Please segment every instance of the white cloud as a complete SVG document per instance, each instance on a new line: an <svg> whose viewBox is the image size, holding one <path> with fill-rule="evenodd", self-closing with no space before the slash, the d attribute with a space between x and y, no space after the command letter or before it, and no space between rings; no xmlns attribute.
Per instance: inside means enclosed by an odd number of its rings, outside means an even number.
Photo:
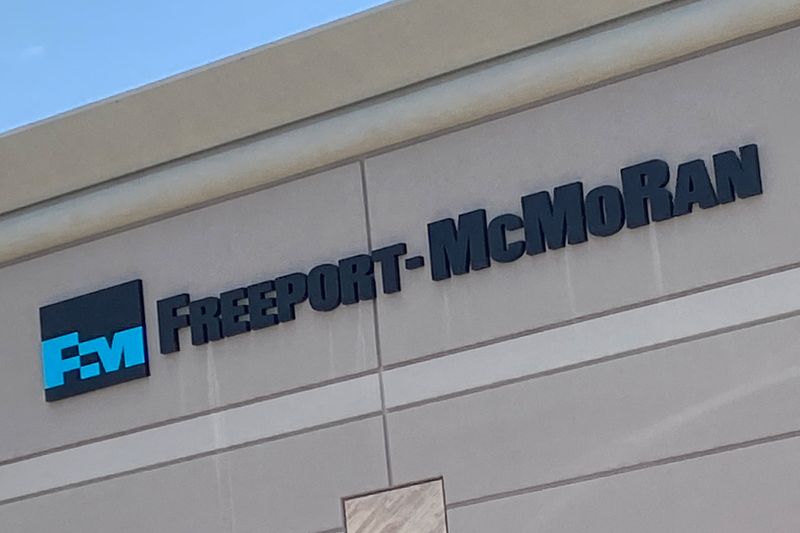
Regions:
<svg viewBox="0 0 800 533"><path fill-rule="evenodd" d="M19 56L22 59L31 59L43 56L46 52L46 48L42 45L35 45L26 48L20 51Z"/></svg>

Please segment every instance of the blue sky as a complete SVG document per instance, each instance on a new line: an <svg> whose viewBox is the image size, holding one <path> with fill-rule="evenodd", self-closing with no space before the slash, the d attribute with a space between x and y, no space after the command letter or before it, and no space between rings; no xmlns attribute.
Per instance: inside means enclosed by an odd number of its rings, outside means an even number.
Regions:
<svg viewBox="0 0 800 533"><path fill-rule="evenodd" d="M93 0L0 0L0 133L267 43L384 3L385 0L148 0L124 1Z"/></svg>

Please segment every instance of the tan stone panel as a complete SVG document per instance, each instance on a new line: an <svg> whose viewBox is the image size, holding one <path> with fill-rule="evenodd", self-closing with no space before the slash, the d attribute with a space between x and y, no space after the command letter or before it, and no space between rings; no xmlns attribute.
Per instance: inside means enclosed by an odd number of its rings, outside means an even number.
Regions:
<svg viewBox="0 0 800 533"><path fill-rule="evenodd" d="M439 479L348 499L344 503L347 533L447 533L443 480Z"/></svg>

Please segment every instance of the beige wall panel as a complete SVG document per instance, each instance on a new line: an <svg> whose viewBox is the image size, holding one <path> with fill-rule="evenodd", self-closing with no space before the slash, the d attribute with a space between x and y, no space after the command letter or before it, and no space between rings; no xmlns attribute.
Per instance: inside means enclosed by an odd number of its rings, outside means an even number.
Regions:
<svg viewBox="0 0 800 533"><path fill-rule="evenodd" d="M115 479L18 502L0 506L0 522L4 533L39 533L49 531L60 531L64 533L94 532L137 533L148 531L152 533L217 533L229 531L230 518L229 501L220 497L226 482L218 468L219 459L212 458L199 460Z"/></svg>
<svg viewBox="0 0 800 533"><path fill-rule="evenodd" d="M660 0L607 0L588 2L581 0L474 0L454 2L443 0L418 0L401 2L228 59L220 63L0 137L0 213L107 180L358 101L664 2Z"/></svg>
<svg viewBox="0 0 800 533"><path fill-rule="evenodd" d="M152 533L308 533L342 527L340 495L379 489L387 484L381 423L377 418L309 433L153 470L126 476L0 506L0 529L5 533L37 533L56 531L63 533L92 533L96 532L137 533L144 531Z"/></svg>
<svg viewBox="0 0 800 533"><path fill-rule="evenodd" d="M800 528L800 441L794 439L607 478L449 511L450 533L485 533L491 531L521 533L656 533L690 532L695 533L796 533Z"/></svg>
<svg viewBox="0 0 800 533"><path fill-rule="evenodd" d="M794 51L800 47L800 30L795 29L531 110L369 159L366 166L372 236L376 248L402 239L409 243L409 255L427 254L426 223L478 208L487 208L490 217L506 212L520 213L519 197L583 178L587 190L600 184L619 184L619 168L657 157L667 159L674 174L677 164L699 157L710 163L711 154L754 142L760 145L765 193L756 197L633 230L625 229L610 238L592 237L589 242L436 283L432 282L427 268L404 273L404 292L378 300L384 362L392 364L590 314L800 261L800 233L786 230L800 224L800 212L796 207L800 184L795 178L798 161L796 138L800 137L800 105L796 97L800 84Z"/></svg>
<svg viewBox="0 0 800 533"><path fill-rule="evenodd" d="M237 533L305 533L329 530L343 526L341 496L380 489L387 485L386 469L382 425L380 418L374 418L250 448L226 455L226 469L229 473L232 487L231 502Z"/></svg>
<svg viewBox="0 0 800 533"><path fill-rule="evenodd" d="M742 442L800 430L800 318L795 318L678 345L638 355L391 413L388 422L392 466L396 483L411 482L426 475L445 476L449 504L550 483Z"/></svg>
<svg viewBox="0 0 800 533"><path fill-rule="evenodd" d="M317 264L367 251L360 173L355 165L304 179L5 268L0 270L0 338L4 339L0 352L0 427L17 428L0 439L1 460L291 389L367 370L376 366L372 305L343 306L331 313L315 312L306 303L299 307L297 321L196 347L190 344L188 329L181 332L181 351L165 356L159 354L156 300L186 292L197 299L299 270L306 271ZM150 357L151 377L53 403L45 403L42 388L38 307L135 278L143 279Z"/></svg>

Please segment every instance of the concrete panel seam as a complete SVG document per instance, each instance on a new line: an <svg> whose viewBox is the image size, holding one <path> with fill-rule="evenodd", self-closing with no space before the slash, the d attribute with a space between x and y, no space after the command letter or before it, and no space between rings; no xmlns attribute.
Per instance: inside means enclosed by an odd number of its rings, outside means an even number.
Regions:
<svg viewBox="0 0 800 533"><path fill-rule="evenodd" d="M800 262L795 262L747 274L668 294L659 297L642 300L629 304L615 307L536 327L474 343L468 344L445 350L434 352L427 355L410 360L386 365L385 370L387 371L441 358L478 348L490 346L512 340L588 321L650 306L656 304L670 301L697 294L701 294L716 289L800 268Z"/></svg>
<svg viewBox="0 0 800 533"><path fill-rule="evenodd" d="M800 430L793 431L725 445L644 462L618 468L600 471L593 473L517 489L454 502L447 504L448 510L461 508L504 499L592 481L659 467L705 458L755 447L800 438Z"/></svg>
<svg viewBox="0 0 800 533"><path fill-rule="evenodd" d="M655 351L685 344L722 335L782 321L800 316L800 310L787 313L715 330L653 345L575 364L508 379L481 386L413 402L396 407L390 407L387 412L392 413L410 410L415 408L504 387L545 377L566 373L649 353Z"/></svg>
<svg viewBox="0 0 800 533"><path fill-rule="evenodd" d="M388 413L385 398L384 371L384 366L382 356L380 337L380 329L377 300L373 299L372 303L373 323L375 338L375 344L378 367L378 374L382 415L382 425L387 476L388 485L393 486L393 477L388 425ZM366 173L366 165L363 159L359 163L361 178L363 204L365 215L365 220L368 248L370 255L373 251L372 232L370 218Z"/></svg>
<svg viewBox="0 0 800 533"><path fill-rule="evenodd" d="M470 388L449 394L432 396L423 400L385 409L387 413L409 409L427 404L467 395L541 377L600 364L670 346L790 318L797 316L797 312L793 311L765 318L640 348L589 361L554 369L519 376L485 385ZM253 404L356 379L362 377L378 374L379 370L375 369L255 398L249 400L137 427L128 430L79 441L2 461L0 467L71 449L181 422ZM535 330L496 339L483 343L452 350L430 357L419 359L389 368L384 368L383 372L420 363L441 357L457 354L467 350L493 345L597 318L609 316L623 311L638 309L655 303L671 301L681 297L705 292L712 289L726 287L743 281L752 280L795 269L800 265L793 264L722 282L657 299L607 311ZM385 396L381 404L383 410L385 403ZM376 331L376 339L380 338Z"/></svg>
<svg viewBox="0 0 800 533"><path fill-rule="evenodd" d="M663 62L658 63L598 82L534 101L412 138L316 167L212 198L162 214L89 234L75 240L52 245L34 252L16 256L8 260L0 260L0 268L29 260L62 250L213 205L338 168L406 147L562 100L680 63L794 28L800 25L800 19L710 47ZM35 210L40 212L48 206L58 205L92 192L109 189L126 181L136 179L151 170L159 170L169 165L179 165L186 161L200 159L234 145L247 142L241 139L172 161L156 165L151 168L107 181L0 214L0 227L4 218L9 218ZM345 112L368 102L364 103L359 102L312 118L314 120L328 118L338 112ZM280 128L290 128L305 124L304 120L297 124L291 124ZM265 133L259 133L247 138L261 138ZM659 9L673 4L666 4L653 9ZM688 3L699 2L703 0L688 0ZM277 133L271 130L268 134Z"/></svg>
<svg viewBox="0 0 800 533"><path fill-rule="evenodd" d="M171 168L281 134L295 128L305 126L384 100L408 94L425 87L438 84L462 75L472 73L519 56L549 48L608 30L702 0L668 0L663 3L636 11L569 33L437 75L390 91L306 117L188 154L140 168L132 172L125 173L94 184L57 195L13 209L0 212L0 219L29 211L50 206L93 191L115 186L137 179L150 172ZM448 128L336 162L329 165L314 168L239 192L207 201L167 215L169 217L302 178L312 174L336 168L405 146L466 128L547 103L551 100L538 100L533 103ZM14 134L16 130L0 133L0 138ZM126 93L109 98L112 102ZM595 86L586 86L589 91L606 83ZM563 93L570 96L584 91ZM152 85L157 86L169 80L163 80ZM123 231L128 227L120 227L115 231ZM102 101L88 106L102 105ZM636 71L635 76L647 71ZM59 116L69 116L71 111ZM704 55L706 51L702 51L697 55ZM0 268L7 263L0 262ZM47 252L61 249L57 247ZM214 66L208 65L200 70Z"/></svg>
<svg viewBox="0 0 800 533"><path fill-rule="evenodd" d="M800 262L787 265L677 293L661 298L649 300L593 314L531 330L527 330L513 335L496 338L492 340L438 353L401 364L384 367L383 372L412 365L482 347L489 346L594 319L613 315L625 311L639 309L657 303L666 302L690 295L702 293L706 291L795 269L800 267ZM356 379L362 377L379 374L378 368L254 398L248 400L136 427L123 431L82 440L13 458L0 461L0 467L70 449L169 425L253 404ZM507 385L549 375L604 363L676 344L680 344L737 330L781 320L796 316L798 312L790 312L764 319L753 321L736 326L716 330L656 345L649 346L578 364L531 374L527 374L506 380L449 394L436 396L417 402L410 403L399 407L387 408L387 413L404 410L426 404L497 388ZM380 338L376 329L376 339ZM386 404L383 398L382 405Z"/></svg>
<svg viewBox="0 0 800 533"><path fill-rule="evenodd" d="M793 0L708 0L682 6L617 28L518 58L386 101L374 103L272 137L181 165L181 169L154 171L135 180L77 196L45 210L35 209L0 218L0 263L6 263L118 228L134 225L306 171L311 167L318 168L475 120L615 78L799 20L800 4Z"/></svg>
<svg viewBox="0 0 800 533"><path fill-rule="evenodd" d="M800 294L800 270L795 269L683 297L515 339L388 371L385 380L387 406L391 409L415 402L496 383L625 353L645 350L684 339L797 313ZM726 313L715 313L714 309L726 309Z"/></svg>
<svg viewBox="0 0 800 533"><path fill-rule="evenodd" d="M529 24L516 17L512 28L506 25L507 32L496 32L489 42L472 42L456 29L441 32L443 37L413 39L413 35L432 21L430 16L451 19L452 7L435 6L436 2L393 2L182 74L108 99L77 112L69 112L47 120L39 127L24 127L16 131L32 144L48 138L57 144L77 124L90 129L90 134L106 123L117 124L120 116L133 117L128 125L131 131L179 122L188 112L184 103L170 104L178 89L186 89L197 97L228 92L231 100L220 108L192 114L187 123L215 123L217 129L195 128L188 143L178 139L169 149L145 140L139 151L140 168L155 165L222 144L356 103L511 51L532 47L552 39L577 33L592 26L650 9L671 0L604 0L593 10L582 9L580 0L568 0L562 9L555 0L548 0L538 12L522 15L533 18ZM99 158L98 163L83 171L85 164L66 169L56 188L51 183L42 190L28 190L5 199L5 207L18 206L54 195L48 193L74 190L135 170L136 158L119 159L104 156L118 150L129 134L112 134L93 151L91 144L73 139L71 154L86 152L86 159ZM373 35L383 33L381 42L367 53L345 58L343 71L328 62L320 69L312 57L310 69L299 69L300 75L279 76L285 83L270 83L277 73L270 65L280 65L294 53L300 62L308 61L319 42L363 43L369 47ZM280 102L282 93L298 97L288 105L266 105L272 109L244 117L236 112L253 106L252 86L274 88L278 92L265 102ZM368 74L383 65L375 61L391 52L398 37L414 46L402 52L397 68L385 69L373 77ZM487 9L491 10L491 2L481 0L473 4L476 9L472 16L460 17L458 24L473 28ZM154 121L139 116L155 101L158 106L175 109ZM50 172L37 172L33 167L30 173L22 172L21 180L54 178ZM230 83L243 75L247 66L261 71L245 83ZM524 12L525 0L515 0L508 5L511 11ZM264 91L258 91L257 103L264 103ZM425 53L445 47L446 53ZM59 169L58 157L50 167ZM0 150L4 136L11 134L0 134ZM163 131L174 132L168 125ZM423 22L418 15L427 14Z"/></svg>
<svg viewBox="0 0 800 533"><path fill-rule="evenodd" d="M162 214L89 234L75 240L52 245L33 252L15 256L8 260L0 260L0 268L29 260L173 217L274 187L345 166L383 154L539 107L675 65L680 63L794 28L800 25L800 19L710 47L663 62L658 63L598 82L534 101L412 138L316 167L212 198ZM86 194L111 188L126 181L139 178L144 171L138 171L130 175L114 179L18 209L0 214L0 227L5 219L36 210L40 213L49 206L57 206ZM225 149L229 145L239 144L241 139L230 143L176 160L154 166L147 171L161 169L168 165L179 165L185 161L199 159ZM320 119L329 117L340 109L322 114ZM357 103L340 110L344 112L362 104ZM265 134L257 134L251 137L260 137ZM689 0L689 2L699 2L703 0ZM289 129L295 125L286 125Z"/></svg>
<svg viewBox="0 0 800 533"><path fill-rule="evenodd" d="M377 375L362 378L235 409L50 454L0 467L0 501L6 500L138 469L192 457L200 456L285 436L306 430L380 412L380 403L378 398ZM114 453L121 447L129 451L125 454ZM75 464L86 465L81 469L74 469Z"/></svg>
<svg viewBox="0 0 800 533"><path fill-rule="evenodd" d="M724 297L732 301L745 301L745 309L739 311L756 315L753 320L740 321L742 317L734 317L733 323L728 325L724 328L712 328L698 333L693 338L702 338L757 325L785 319L800 314L800 309L793 308L783 313L774 312L783 309L797 299L790 289L792 287L800 287L800 283L795 278L800 277L800 270L789 270L771 276L758 278L733 286L725 286L718 290L725 291ZM273 434L269 434L266 428L258 428L262 433L263 437L253 436L248 433L250 424L246 422L254 416L269 415L269 411L264 411L262 406L250 404L236 409L229 409L211 416L221 415L224 419L218 420L219 424L213 420L201 421L191 426L199 439L192 439L200 441L197 445L200 449L170 452L166 450L163 454L179 455L179 457L163 460L156 458L145 460L157 465L168 464L181 461L188 457L195 457L218 453L227 450L285 437L298 432L306 432L310 430L299 428L295 430L277 431ZM106 443L105 448L113 447L113 443L108 442L114 439L106 439L96 443L85 445L86 451L73 448L44 456L35 457L27 461L18 461L0 467L0 472L10 475L3 476L9 485L4 488L0 484L0 489L15 495L3 500L16 500L20 497L28 497L24 494L39 494L52 489L39 490L24 487L24 482L33 483L39 476L34 475L37 468L48 470L51 479L47 482L58 486L57 474L59 468L66 468L75 458L69 459L70 451L77 450L78 454L92 453L92 447ZM350 420L354 418L371 417L380 415L382 420L386 417L387 405L382 403L379 397L378 377L373 371L370 375L331 385L331 391L340 389L345 386L347 390L353 389L350 395L360 403L363 399L362 392L370 391L374 397L372 403L363 408L364 413L352 413L349 417L347 413L322 415L316 413L318 407L314 408L315 416L327 416L329 420L319 423L309 423L308 428L318 428L323 427L327 424L340 425L342 421L332 419L341 416L343 420ZM140 432L117 438L122 439L129 437L138 442L150 443L152 449L159 449L159 438L168 442L173 442L168 433L176 431L186 433L180 425L197 421L197 417L187 421L160 427L150 431L158 431L161 436L156 438L154 433ZM89 480L104 479L118 475L122 472L136 471L151 468L153 465L143 465L138 468L135 462L130 464L101 465L96 468L109 472L108 476L89 472L80 474ZM289 396L283 395L276 399L263 403L272 408L272 412L280 412L285 409L285 402L298 396L305 395L309 397L307 403L313 399L309 394L317 397L317 392L326 393L319 388L313 388L308 391ZM696 294L686 298L691 300L699 296L704 297L697 301L689 301L686 305L696 313L705 314L705 305L720 305L719 297L710 299L707 294ZM233 442L228 443L215 440L209 444L203 444L203 437L211 426L217 427L218 425L226 430L222 434L233 435ZM652 319L652 310L645 308L635 310L637 315L649 317L657 323L662 321ZM85 481L68 482L70 476L75 477L75 473L68 473L62 486L79 485ZM644 353L653 349L652 342L635 349L637 353ZM741 298L742 294L758 295L758 298ZM338 397L335 392L325 403L326 405ZM444 395L430 396L435 401L441 400ZM298 405L296 401L292 401L294 415ZM774 288L779 288L780 297L775 297ZM729 303L722 299L723 307L730 308ZM674 303L685 304L678 300L672 300L666 303ZM671 315L676 313L674 309L666 309ZM687 320L693 321L698 317L688 316ZM667 344L674 344L675 339L668 339ZM317 405L321 402L317 399L311 403ZM492 364L496 366L503 366L492 360ZM475 389L471 389L464 394L473 393ZM595 363L607 362L609 358ZM251 414L241 415L245 410ZM131 449L139 449L134 444ZM202 449L203 445L212 449ZM528 376L520 379L533 379ZM358 389L360 380L362 389ZM714 324L706 323L705 327ZM252 409L263 409L257 412ZM758 317L759 313L766 316ZM389 375L397 370L388 372ZM687 315L682 312L677 314ZM505 381L503 385L509 384ZM54 486L52 490L58 489Z"/></svg>
<svg viewBox="0 0 800 533"><path fill-rule="evenodd" d="M0 461L0 467L47 455L54 453L137 433L195 419L201 417L221 413L230 410L266 401L273 400L316 389L349 381L360 378L377 374L377 369L372 369L315 383L249 399L241 402L236 402L215 408L200 411L186 415L171 418L150 424L138 426L122 431L115 432L96 437L75 441L68 444L62 445Z"/></svg>
<svg viewBox="0 0 800 533"><path fill-rule="evenodd" d="M248 442L180 458L111 474L32 493L0 500L0 506L77 488L141 473L151 471L208 457L221 455L254 446L261 445L315 432L375 418L381 415L379 410L361 415L314 426L295 431Z"/></svg>

